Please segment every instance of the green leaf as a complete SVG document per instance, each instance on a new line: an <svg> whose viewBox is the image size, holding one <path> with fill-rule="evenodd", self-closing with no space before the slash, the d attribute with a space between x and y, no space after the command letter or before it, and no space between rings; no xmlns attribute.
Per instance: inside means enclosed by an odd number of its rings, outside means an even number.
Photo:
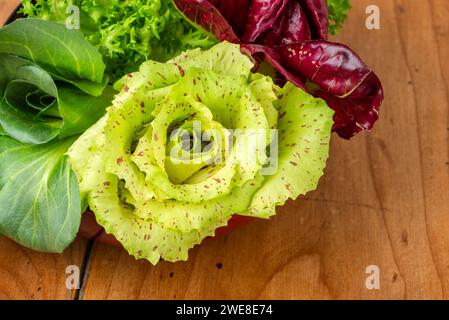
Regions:
<svg viewBox="0 0 449 320"><path fill-rule="evenodd" d="M329 33L333 35L337 34L341 28L347 17L347 14L351 8L349 0L328 0L329 20Z"/></svg>
<svg viewBox="0 0 449 320"><path fill-rule="evenodd" d="M0 124L8 135L24 143L39 144L45 143L53 139L59 134L62 123L60 119L56 118L40 119L37 115L19 110L9 105L4 98L0 100Z"/></svg>
<svg viewBox="0 0 449 320"><path fill-rule="evenodd" d="M15 56L0 53L0 68L4 71L0 79L0 106L0 124L8 135L24 143L39 144L45 143L53 139L58 135L63 138L79 134L83 132L103 115L106 107L110 105L114 92L112 87L100 85L88 86L90 90L80 90L80 82L69 81L61 82L61 78L54 79L50 73L31 62ZM92 95L85 93L85 91L91 91ZM71 84L77 84L77 87Z"/></svg>
<svg viewBox="0 0 449 320"><path fill-rule="evenodd" d="M81 215L81 206L77 179L69 164L65 153L75 139L70 139L37 146L22 144L8 137L0 137L0 233L7 236L23 245L36 250L51 252L62 252L73 240L78 232Z"/></svg>
<svg viewBox="0 0 449 320"><path fill-rule="evenodd" d="M265 176L265 184L255 193L247 215L266 218L275 214L275 206L282 205L289 199L295 199L300 195L304 195L308 192L316 189L319 179L323 174L329 152L329 144L333 122L332 118L334 113L326 104L324 100L317 99L289 83L278 93L281 98L275 102L281 116L278 120L278 161L276 174Z"/></svg>
<svg viewBox="0 0 449 320"><path fill-rule="evenodd" d="M97 121L105 113L105 109L110 106L112 100L115 92L109 85L104 89L102 95L97 97L85 94L71 86L60 86L59 91L59 106L60 114L64 122L59 134L61 138L68 137L82 133Z"/></svg>
<svg viewBox="0 0 449 320"><path fill-rule="evenodd" d="M0 155L5 151L9 149L18 147L23 146L23 144L9 137L5 136L1 136L0 139Z"/></svg>
<svg viewBox="0 0 449 320"><path fill-rule="evenodd" d="M57 118L58 114L56 104L56 113L50 114L50 117L42 117L41 114L43 114L55 104L58 93L56 86L49 74L37 66L31 65L26 65L19 68L9 77L4 94L4 98L0 103L0 122L8 134L20 141L27 143L41 143L49 141L58 135L59 129L62 124L61 120ZM49 104L43 104L41 98L48 97L53 101Z"/></svg>
<svg viewBox="0 0 449 320"><path fill-rule="evenodd" d="M59 135L63 138L81 133L101 117L112 99L112 88L105 89L109 79L104 73L105 67L100 54L84 37L82 33L76 30L69 30L62 24L36 19L19 19L0 29L0 124L8 135L24 143L38 144L47 143Z"/></svg>
<svg viewBox="0 0 449 320"><path fill-rule="evenodd" d="M59 75L55 72L51 66L46 66L45 68L52 76L56 80L65 82L73 85L85 93L95 97L101 95L103 91L107 85L109 81L109 77L105 75L103 79L100 83L96 83L85 79L72 79Z"/></svg>
<svg viewBox="0 0 449 320"><path fill-rule="evenodd" d="M64 25L41 20L28 18L29 19L18 19L0 30L0 53L5 53L15 55L31 61L41 66L52 66L56 74L67 79L86 79L96 83L102 83L104 79L104 74L105 66L98 51L84 39L83 35L80 31L67 29Z"/></svg>
<svg viewBox="0 0 449 320"><path fill-rule="evenodd" d="M32 64L30 61L11 55L0 53L0 92L4 92L6 84L7 84L9 79L16 71L18 69L23 66Z"/></svg>
<svg viewBox="0 0 449 320"><path fill-rule="evenodd" d="M121 0L42 0L38 1L30 0L22 0L22 6L21 13L27 16L58 22L64 25L68 16L66 10L69 5L76 5L80 10L80 30L88 41L99 49L107 65L107 72L114 81L126 74L137 70L142 63L149 59L164 62L170 59L185 50L199 47L208 48L216 42L205 33L197 29L184 19L169 0L131 0L127 1Z"/></svg>

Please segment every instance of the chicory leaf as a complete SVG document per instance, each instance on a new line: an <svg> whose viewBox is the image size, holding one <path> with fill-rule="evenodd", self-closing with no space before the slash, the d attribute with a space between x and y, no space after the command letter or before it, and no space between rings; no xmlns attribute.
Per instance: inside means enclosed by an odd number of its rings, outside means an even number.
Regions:
<svg viewBox="0 0 449 320"><path fill-rule="evenodd" d="M88 41L97 48L102 55L107 67L106 73L110 75L113 82L123 76L138 69L139 65L149 59L164 62L172 58L185 50L199 47L208 48L216 42L202 31L193 26L180 15L170 0L134 0L130 1L118 0L45 0L41 1L27 0L22 0L22 6L21 13L27 16L57 22L64 25L67 18L66 9L73 4L79 8L80 16L80 30Z"/></svg>
<svg viewBox="0 0 449 320"><path fill-rule="evenodd" d="M328 15L328 7L327 0L299 0L306 13L309 18L309 23L310 23L313 36L314 39L327 39L329 22Z"/></svg>
<svg viewBox="0 0 449 320"><path fill-rule="evenodd" d="M250 9L251 3L250 1L235 0L212 0L208 2L210 2L223 16L229 23L235 33L238 37L242 37L246 27L248 15Z"/></svg>
<svg viewBox="0 0 449 320"><path fill-rule="evenodd" d="M276 0L245 2L253 4L248 12L247 22L244 36L239 38L242 51L251 55L254 61L260 63L265 59L280 75L279 83L290 82L316 96L323 98L335 112L334 118L335 122L333 129L342 137L348 139L363 130L371 129L377 119L380 106L383 100L383 90L379 79L353 51L346 46L326 41L328 30L328 8L326 0L288 0L284 1ZM207 19L197 19L200 8L192 7L187 11L188 3L201 1L210 10L220 12L212 3L205 0L173 0L191 21L213 32L215 20L220 27L220 32L215 34L219 40L234 39L235 33L226 33L226 30L233 30L230 19L220 14L216 20L211 16ZM332 0L332 13L339 12L338 24L342 21L349 6L347 1ZM234 0L235 3L245 1ZM253 71L257 71L258 63Z"/></svg>
<svg viewBox="0 0 449 320"><path fill-rule="evenodd" d="M217 8L215 7L209 2L205 0L173 0L180 12L194 23L198 25L212 36L221 41L238 42L238 38L229 24Z"/></svg>
<svg viewBox="0 0 449 320"><path fill-rule="evenodd" d="M0 233L27 247L46 252L62 252L74 239L79 229L81 214L81 208L77 177L70 167L65 153L74 140L73 138L41 145L28 145L22 144L8 137L2 136L0 140Z"/></svg>
<svg viewBox="0 0 449 320"><path fill-rule="evenodd" d="M117 86L122 88L105 115L76 141L68 152L71 164L78 176L83 203L88 203L99 224L116 237L130 254L139 259L146 259L155 265L160 259L175 261L187 259L188 250L208 236L213 236L217 228L226 224L235 213L266 219L275 214L275 207L314 189L323 173L328 153L333 111L321 99L317 99L289 83L282 89L275 85L270 77L250 72L253 65L248 57L242 53L238 45L223 42L205 51L199 50L188 51L167 63L145 62L139 71L121 79ZM182 149L182 142L175 133L177 129L187 130L192 147L187 150L188 157L180 159L172 151ZM278 151L275 157L279 160L271 173L262 172L269 159L267 148ZM201 148L201 137L211 131L216 133L208 148ZM269 129L278 129L280 139L275 139ZM196 130L193 121L201 123Z"/></svg>
<svg viewBox="0 0 449 320"><path fill-rule="evenodd" d="M271 27L261 38L258 42L262 43L266 46L271 47L282 44L286 44L305 41L311 39L311 31L304 11L300 5L296 2L288 1L282 14L274 23Z"/></svg>
<svg viewBox="0 0 449 320"><path fill-rule="evenodd" d="M275 22L283 13L285 7L289 0L274 0L270 1L262 0L252 0L244 36L242 37L243 42L254 42L261 34L265 32L272 27Z"/></svg>
<svg viewBox="0 0 449 320"><path fill-rule="evenodd" d="M379 108L383 98L383 90L379 79L353 51L344 45L320 40L314 40L301 43L279 46L279 51L283 65L287 67L289 72L305 76L307 80L316 85L309 90L315 95L327 101L330 107L336 111L334 118L335 123L334 129L342 137L348 139L360 131L371 129L374 123L378 118ZM302 85L303 80L292 81L298 85Z"/></svg>
<svg viewBox="0 0 449 320"><path fill-rule="evenodd" d="M305 77L301 79L298 75L290 73L281 63L281 58L278 52L274 49L264 45L250 44L242 44L241 47L242 52L252 57L255 63L265 60L278 72L276 80L277 83L282 83L286 81L292 82L299 88L306 90L305 84L306 80ZM258 71L258 64L256 64L252 71Z"/></svg>

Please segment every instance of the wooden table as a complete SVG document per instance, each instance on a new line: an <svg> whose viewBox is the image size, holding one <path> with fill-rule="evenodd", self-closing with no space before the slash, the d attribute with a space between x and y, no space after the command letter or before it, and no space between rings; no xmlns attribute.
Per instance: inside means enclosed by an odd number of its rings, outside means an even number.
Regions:
<svg viewBox="0 0 449 320"><path fill-rule="evenodd" d="M224 238L210 240L192 250L189 262L161 263L155 267L144 261L136 261L121 249L79 239L61 255L37 253L22 247L5 238L0 239L0 298L47 299L109 299L200 298L348 299L449 298L449 116L448 112L449 58L449 0L352 0L353 6L349 20L336 40L349 44L382 78L386 94L380 120L370 134L361 134L348 143L334 135L328 167L317 191L278 210L278 215L271 221L255 221ZM80 265L83 278L80 291L66 290L66 265ZM379 5L381 12L381 30L366 30L365 25L365 8L370 4ZM368 290L365 285L366 267L375 264L380 270L380 289ZM0 23L4 20L16 0L0 0Z"/></svg>

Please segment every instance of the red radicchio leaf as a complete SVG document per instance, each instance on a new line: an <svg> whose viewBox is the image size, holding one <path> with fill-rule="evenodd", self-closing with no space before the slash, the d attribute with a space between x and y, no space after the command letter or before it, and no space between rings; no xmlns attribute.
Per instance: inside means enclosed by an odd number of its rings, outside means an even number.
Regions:
<svg viewBox="0 0 449 320"><path fill-rule="evenodd" d="M263 45L249 44L242 44L241 49L242 53L255 58L255 64L266 59L268 63L270 63L276 71L278 71L283 77L282 81L275 81L279 84L282 82L289 81L301 89L306 90L305 84L307 79L301 78L296 75L294 75L284 68L281 62L281 58L277 51L273 49ZM255 70L257 70L257 64ZM274 80L279 80L278 78Z"/></svg>
<svg viewBox="0 0 449 320"><path fill-rule="evenodd" d="M272 27L275 22L282 14L286 5L289 0L253 0L250 9L247 23L245 33L242 39L244 43L250 43L254 42L261 34L265 32Z"/></svg>
<svg viewBox="0 0 449 320"><path fill-rule="evenodd" d="M311 33L305 12L297 2L289 1L285 7L283 13L278 18L269 31L260 37L260 42L266 46L273 47L277 45L295 43L305 41L311 39Z"/></svg>
<svg viewBox="0 0 449 320"><path fill-rule="evenodd" d="M328 9L327 0L299 0L300 4L305 11L309 19L309 23L313 24L312 31L314 38L323 39L327 39L328 33L329 22L328 17Z"/></svg>
<svg viewBox="0 0 449 320"><path fill-rule="evenodd" d="M315 40L281 46L277 48L281 61L281 65L287 67L290 74L302 74L309 81L317 85L320 89L312 90L313 94L322 98L336 111L334 118L334 129L342 137L348 139L360 131L371 129L374 123L378 118L379 107L383 99L383 90L379 79L353 51L344 45L321 40Z"/></svg>
<svg viewBox="0 0 449 320"><path fill-rule="evenodd" d="M334 111L334 130L342 137L348 139L363 130L371 129L378 118L379 108L383 99L383 89L379 79L352 50L343 45L322 40L327 38L328 20L328 9L326 0L253 0L252 5L250 0L173 0L180 11L188 18L216 36L221 41L225 40L235 43L241 43L242 52L253 57L256 64L265 58L284 79L318 97L323 98ZM247 41L240 41L235 32L241 37L242 33ZM242 27L244 21L246 27Z"/></svg>
<svg viewBox="0 0 449 320"><path fill-rule="evenodd" d="M248 18L251 1L245 0L209 0L210 3L217 9L230 25L237 36L240 38L242 37L246 27Z"/></svg>
<svg viewBox="0 0 449 320"><path fill-rule="evenodd" d="M190 20L215 36L219 41L227 41L235 43L240 43L239 39L227 21L219 11L219 10L206 0L172 0L180 12Z"/></svg>

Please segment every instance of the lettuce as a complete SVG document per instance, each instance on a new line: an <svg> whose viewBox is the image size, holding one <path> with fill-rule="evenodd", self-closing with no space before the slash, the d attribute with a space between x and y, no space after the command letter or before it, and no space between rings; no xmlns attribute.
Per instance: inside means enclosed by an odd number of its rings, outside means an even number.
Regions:
<svg viewBox="0 0 449 320"><path fill-rule="evenodd" d="M205 48L210 47L215 41L185 21L169 0L67 0L22 0L22 13L30 17L36 17L41 19L65 23L68 15L65 10L71 5L76 5L80 10L80 25L81 31L89 42L99 49L107 66L107 73L111 75L112 79L116 79L129 72L137 70L140 64L149 59L160 61L165 61L177 55L184 50L198 47Z"/></svg>
<svg viewBox="0 0 449 320"><path fill-rule="evenodd" d="M275 207L316 188L319 179L322 175L328 154L333 112L321 99L316 99L288 82L282 89L272 83L271 78L250 72L254 65L247 56L241 54L239 46L224 42L204 51L198 49L186 52L166 63L151 61L143 63L138 72L127 75L115 84L120 91L106 115L80 137L68 151L70 162L78 177L83 207L89 206L94 212L98 223L121 242L128 252L137 258L145 258L155 265L161 258L168 261L187 260L188 250L208 236L213 236L216 229L227 224L233 214L264 218L275 215Z"/></svg>

